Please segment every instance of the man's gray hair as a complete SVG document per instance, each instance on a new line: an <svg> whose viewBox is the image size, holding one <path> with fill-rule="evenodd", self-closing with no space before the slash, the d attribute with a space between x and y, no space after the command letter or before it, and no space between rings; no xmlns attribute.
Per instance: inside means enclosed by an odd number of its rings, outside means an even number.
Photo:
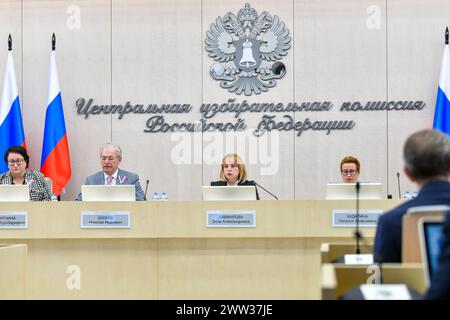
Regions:
<svg viewBox="0 0 450 320"><path fill-rule="evenodd" d="M104 149L110 148L114 148L116 152L117 158L118 156L121 160L122 158L122 151L119 145L111 143L107 143L100 147L99 152L101 157L101 155Z"/></svg>
<svg viewBox="0 0 450 320"><path fill-rule="evenodd" d="M450 156L450 141L447 135L437 131L429 129L414 133L410 136L409 136L405 143L403 151L403 155L406 168L411 175L417 179L430 178L438 176L446 176L449 174Z"/></svg>

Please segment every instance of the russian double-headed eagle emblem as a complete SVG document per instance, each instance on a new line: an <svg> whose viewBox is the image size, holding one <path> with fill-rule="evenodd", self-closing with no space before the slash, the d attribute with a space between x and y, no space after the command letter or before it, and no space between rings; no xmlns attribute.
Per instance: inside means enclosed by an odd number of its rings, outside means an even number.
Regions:
<svg viewBox="0 0 450 320"><path fill-rule="evenodd" d="M243 93L247 96L264 92L276 85L276 80L283 78L286 73L286 67L280 60L287 55L290 45L291 38L285 25L276 15L272 17L268 12L263 12L259 15L248 3L238 13L237 17L229 11L223 18L218 17L206 33L205 48L209 56L217 62L211 66L210 73L212 78L220 82L220 86L239 95Z"/></svg>

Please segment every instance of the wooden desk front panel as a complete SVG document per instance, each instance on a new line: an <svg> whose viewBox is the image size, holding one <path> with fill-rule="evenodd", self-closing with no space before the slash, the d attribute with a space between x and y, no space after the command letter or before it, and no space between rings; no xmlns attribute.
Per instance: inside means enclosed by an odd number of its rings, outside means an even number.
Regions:
<svg viewBox="0 0 450 320"><path fill-rule="evenodd" d="M320 243L325 242L352 242L353 228L331 228L331 209L353 209L353 201L268 201L229 203L225 202L185 202L111 203L0 203L0 211L27 211L29 215L29 228L25 230L0 230L0 242L24 243L28 245L28 264L27 297L31 299L299 299L320 299ZM256 210L256 228L205 228L205 210L226 210L244 209ZM81 210L92 211L131 211L131 229L80 229L80 214ZM396 205L397 201L362 201L361 209L388 209ZM67 284L73 273L67 273L71 266L79 267L81 278L81 289L70 289ZM363 228L363 234L369 240L373 240L374 228Z"/></svg>
<svg viewBox="0 0 450 320"><path fill-rule="evenodd" d="M0 244L0 299L22 299L26 298L27 270L27 247L22 244Z"/></svg>

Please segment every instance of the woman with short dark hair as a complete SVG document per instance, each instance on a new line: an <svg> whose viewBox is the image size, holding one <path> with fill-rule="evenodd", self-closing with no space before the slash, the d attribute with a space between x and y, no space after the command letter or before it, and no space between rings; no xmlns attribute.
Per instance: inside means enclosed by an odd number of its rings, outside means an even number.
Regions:
<svg viewBox="0 0 450 320"><path fill-rule="evenodd" d="M30 200L35 201L51 201L51 194L50 185L45 180L44 176L38 171L28 169L29 161L29 156L25 148L21 146L13 146L6 150L4 156L4 160L10 170L0 175L0 184L17 185L25 184L29 186L30 194Z"/></svg>

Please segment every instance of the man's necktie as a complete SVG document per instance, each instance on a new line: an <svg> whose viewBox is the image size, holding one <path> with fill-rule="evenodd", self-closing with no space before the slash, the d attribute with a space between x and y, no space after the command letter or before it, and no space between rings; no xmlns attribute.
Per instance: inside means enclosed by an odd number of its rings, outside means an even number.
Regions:
<svg viewBox="0 0 450 320"><path fill-rule="evenodd" d="M108 176L106 180L106 184L108 185L112 185L112 182L114 178L113 176Z"/></svg>

